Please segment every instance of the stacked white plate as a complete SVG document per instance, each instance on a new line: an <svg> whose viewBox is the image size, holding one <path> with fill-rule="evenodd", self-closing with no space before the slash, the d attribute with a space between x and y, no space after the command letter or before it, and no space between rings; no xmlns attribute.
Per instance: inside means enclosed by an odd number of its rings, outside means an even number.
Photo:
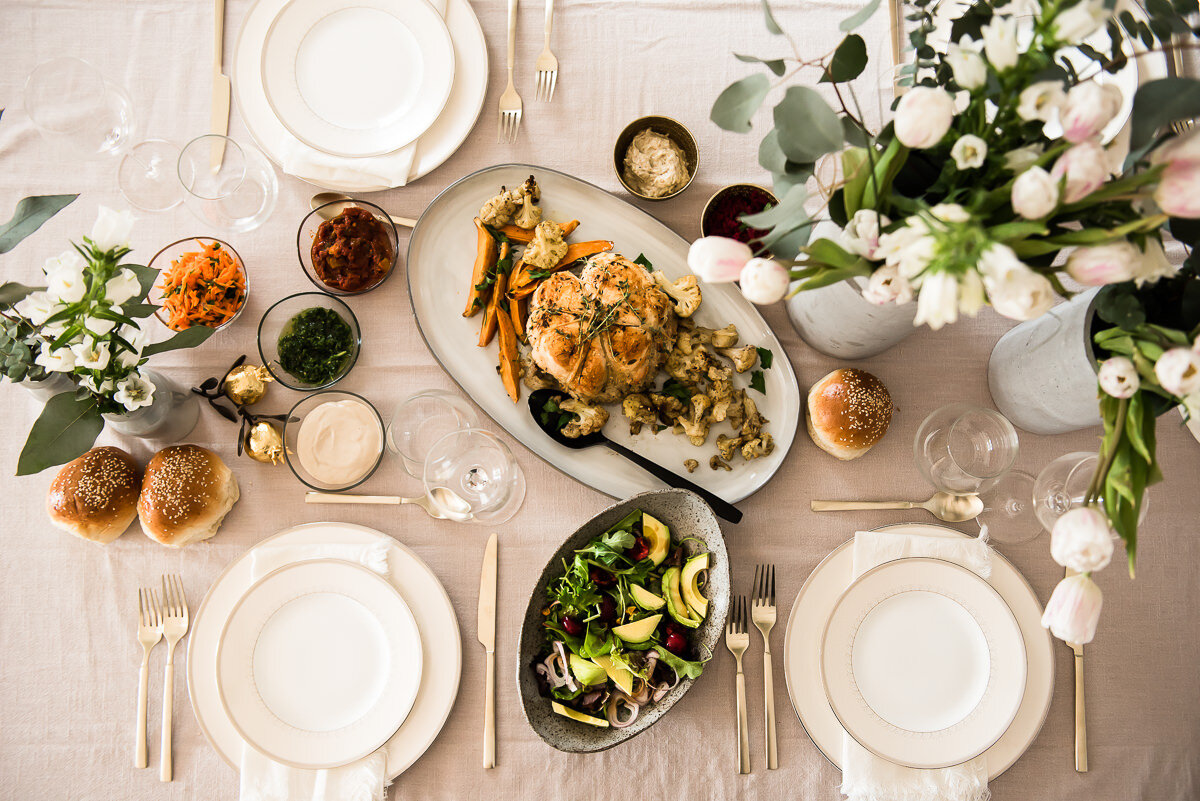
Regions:
<svg viewBox="0 0 1200 801"><path fill-rule="evenodd" d="M423 176L444 162L465 140L477 120L486 92L488 65L486 46L479 22L467 0L259 0L246 15L232 57L233 94L246 125L261 149L286 172L309 182L343 192L369 192L399 186Z"/></svg>
<svg viewBox="0 0 1200 801"><path fill-rule="evenodd" d="M187 680L192 706L203 732L224 760L236 768L246 745L278 763L301 769L323 769L350 764L383 749L390 779L401 773L427 749L443 726L456 697L461 667L461 646L454 610L443 586L424 563L402 545L371 529L342 523L316 523L290 529L264 541L235 560L215 582L196 613L187 653ZM382 537L388 542L386 577L355 562L314 557L376 542ZM265 548L289 558L262 577L255 573L256 553Z"/></svg>
<svg viewBox="0 0 1200 801"><path fill-rule="evenodd" d="M990 779L1011 766L1035 740L1050 706L1054 675L1051 639L1040 623L1042 609L1031 587L1006 559L993 553L991 576L986 580L957 564L932 558L907 558L885 563L853 579L853 540L837 548L812 572L800 592L788 620L785 644L785 674L792 702L809 736L829 760L841 768L843 738L848 734L867 751L896 764L913 768L948 768L984 755ZM935 525L907 524L880 529L886 532L936 537L966 537L953 529Z"/></svg>

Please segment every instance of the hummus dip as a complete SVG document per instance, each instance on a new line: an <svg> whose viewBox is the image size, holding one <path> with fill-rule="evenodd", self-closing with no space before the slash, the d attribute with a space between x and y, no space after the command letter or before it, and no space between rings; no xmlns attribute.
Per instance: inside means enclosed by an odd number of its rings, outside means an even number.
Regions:
<svg viewBox="0 0 1200 801"><path fill-rule="evenodd" d="M682 149L671 138L647 128L635 135L625 154L623 177L626 183L636 192L647 197L658 198L673 194L686 186L690 178L686 157Z"/></svg>

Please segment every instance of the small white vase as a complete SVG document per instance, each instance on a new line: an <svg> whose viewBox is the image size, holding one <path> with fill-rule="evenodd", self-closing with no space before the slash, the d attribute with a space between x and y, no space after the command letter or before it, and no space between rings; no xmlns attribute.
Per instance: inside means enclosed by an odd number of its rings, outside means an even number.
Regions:
<svg viewBox="0 0 1200 801"><path fill-rule="evenodd" d="M63 373L50 373L40 380L28 380L19 382L19 385L36 398L40 403L45 404L53 397L64 392L72 391L75 387L74 383Z"/></svg>
<svg viewBox="0 0 1200 801"><path fill-rule="evenodd" d="M916 303L875 305L863 298L862 292L867 280L858 277L817 289L800 291L787 300L788 314L797 333L809 346L824 354L841 359L856 360L876 355L896 345L915 331Z"/></svg>
<svg viewBox="0 0 1200 801"><path fill-rule="evenodd" d="M197 396L168 378L152 370L143 370L144 375L156 386L153 401L150 405L122 415L112 414L103 415L109 427L118 433L134 437L177 442L191 433L199 418L200 407Z"/></svg>

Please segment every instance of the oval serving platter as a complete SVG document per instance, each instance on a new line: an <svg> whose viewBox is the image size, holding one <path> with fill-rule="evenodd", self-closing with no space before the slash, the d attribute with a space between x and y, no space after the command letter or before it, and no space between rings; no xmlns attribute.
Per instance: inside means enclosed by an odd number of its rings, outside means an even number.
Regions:
<svg viewBox="0 0 1200 801"><path fill-rule="evenodd" d="M535 732L548 744L561 751L575 753L597 752L613 747L644 731L663 717L694 683L695 679L684 679L659 702L643 708L635 722L624 729L599 728L565 718L552 711L549 699L541 697L531 665L542 643L542 623L548 585L562 573L562 562L635 509L641 509L668 525L674 540L690 537L700 540L712 555L708 578L709 614L696 630L693 642L702 654L714 654L725 625L730 599L730 574L728 554L718 521L710 508L695 494L685 490L669 489L645 492L613 505L591 518L567 538L549 560L532 592L522 625L518 649L517 682L525 718Z"/></svg>
<svg viewBox="0 0 1200 801"><path fill-rule="evenodd" d="M407 257L409 296L418 326L434 357L475 403L520 442L555 468L603 493L619 498L666 485L602 446L575 451L555 443L538 428L528 412L526 386L517 405L509 399L497 374L497 344L477 348L479 317L462 318L475 254L476 235L472 221L481 206L504 186L517 186L532 174L539 182L544 219L581 221L570 241L613 240L614 250L632 260L641 254L672 280L690 274L686 263L689 243L651 215L592 184L550 169L520 163L489 167L464 178L447 188L426 208L411 235ZM711 470L706 463L716 452L716 434L729 431L725 424L715 424L706 446L693 447L687 439L665 430L656 436L648 427L633 437L618 404L609 405L610 420L603 433L614 441L634 449L667 468L684 474L684 459L696 458L702 466L687 478L734 504L766 485L787 456L803 412L797 379L783 348L759 313L732 284L702 284L703 303L694 318L700 325L717 329L734 322L741 336L740 342L769 349L774 356L772 367L763 371L766 394L750 390L777 445L771 455L751 461L734 460L733 471ZM747 372L734 379L742 387L750 380Z"/></svg>

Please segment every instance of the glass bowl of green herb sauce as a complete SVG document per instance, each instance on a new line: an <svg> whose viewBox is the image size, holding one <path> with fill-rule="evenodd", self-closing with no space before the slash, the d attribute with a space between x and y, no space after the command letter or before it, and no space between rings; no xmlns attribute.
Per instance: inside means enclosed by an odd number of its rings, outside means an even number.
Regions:
<svg viewBox="0 0 1200 801"><path fill-rule="evenodd" d="M336 297L321 292L308 292L289 296L272 305L263 316L258 329L258 349L263 363L279 383L293 390L312 391L332 386L350 371L358 358L361 345L361 333L357 319L349 307Z"/></svg>

